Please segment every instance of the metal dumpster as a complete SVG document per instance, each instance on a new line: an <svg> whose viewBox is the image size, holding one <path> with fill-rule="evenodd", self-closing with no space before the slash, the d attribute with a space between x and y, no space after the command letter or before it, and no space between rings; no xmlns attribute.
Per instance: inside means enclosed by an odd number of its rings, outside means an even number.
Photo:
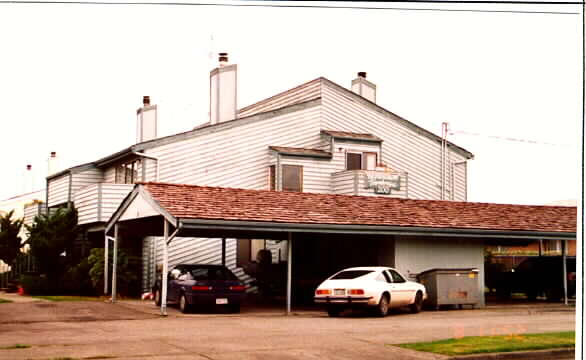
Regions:
<svg viewBox="0 0 586 360"><path fill-rule="evenodd" d="M428 297L426 305L437 310L442 305L458 305L461 309L463 305L471 305L475 306L479 304L482 295L479 290L479 278L478 269L472 268L445 268L441 269L435 268L424 271L417 276L418 281L426 287Z"/></svg>

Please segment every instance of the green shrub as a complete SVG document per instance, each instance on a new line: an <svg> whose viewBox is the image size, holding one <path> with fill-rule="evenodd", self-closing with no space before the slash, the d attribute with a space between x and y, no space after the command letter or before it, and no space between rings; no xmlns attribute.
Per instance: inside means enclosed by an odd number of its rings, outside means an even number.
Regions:
<svg viewBox="0 0 586 360"><path fill-rule="evenodd" d="M137 289L139 289L139 279L137 275L136 267L123 250L119 250L118 253L117 280L117 293L128 296L137 295ZM90 255L87 259L90 269L89 273L94 289L98 294L103 292L104 286L104 248L95 248L90 251ZM113 256L111 250L109 256L109 270L111 275L112 267L111 267Z"/></svg>
<svg viewBox="0 0 586 360"><path fill-rule="evenodd" d="M96 294L90 276L91 267L87 258L84 259L78 264L69 268L62 278L60 287L61 293L65 294L90 296Z"/></svg>
<svg viewBox="0 0 586 360"><path fill-rule="evenodd" d="M20 283L26 294L31 295L45 295L54 294L56 289L52 287L47 277L43 275L36 275L26 274L21 276Z"/></svg>

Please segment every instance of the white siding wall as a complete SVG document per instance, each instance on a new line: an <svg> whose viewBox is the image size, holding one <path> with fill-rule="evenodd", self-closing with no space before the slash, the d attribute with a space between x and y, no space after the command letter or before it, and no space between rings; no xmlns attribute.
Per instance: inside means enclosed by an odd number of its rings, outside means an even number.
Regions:
<svg viewBox="0 0 586 360"><path fill-rule="evenodd" d="M362 133L370 133L383 139L382 161L394 169L407 172L409 176L409 197L420 199L440 199L440 188L441 148L440 143L417 133L412 129L374 110L354 99L340 90L325 82L322 91L322 128L326 129ZM465 158L451 150L449 158L453 161L459 161ZM460 199L464 197L461 188L456 188L457 192L455 198Z"/></svg>
<svg viewBox="0 0 586 360"><path fill-rule="evenodd" d="M33 224L34 220L35 217L41 214L44 204L35 202L35 203L28 204L24 206L24 217L23 215L24 224L29 226Z"/></svg>
<svg viewBox="0 0 586 360"><path fill-rule="evenodd" d="M74 198L74 203L78 213L78 224L84 224L108 221L111 216L126 196L133 188L133 184L110 184L102 183L88 186L78 191Z"/></svg>
<svg viewBox="0 0 586 360"><path fill-rule="evenodd" d="M279 116L265 121L261 120L226 129L219 132L207 132L193 138L147 150L146 154L160 157L160 181L162 182L255 189L267 189L268 145L280 146L313 147L321 143L319 124L320 106L314 106L300 111ZM149 168L149 181L152 174Z"/></svg>
<svg viewBox="0 0 586 360"><path fill-rule="evenodd" d="M109 183L115 183L115 168L116 167L112 166L104 170L104 174L103 176L104 182Z"/></svg>
<svg viewBox="0 0 586 360"><path fill-rule="evenodd" d="M357 174L357 171L344 171L331 174L331 183L332 193L336 194L349 195L356 195L356 182L355 178Z"/></svg>
<svg viewBox="0 0 586 360"><path fill-rule="evenodd" d="M397 236L395 240L395 266L399 271L412 280L412 276L433 268L477 268L479 271L479 288L481 301L481 305L484 305L484 244L482 240L478 239L457 239L436 237L432 238L424 238L401 236Z"/></svg>
<svg viewBox="0 0 586 360"><path fill-rule="evenodd" d="M99 183L103 181L103 175L102 170L95 168L97 169L90 169L75 173L72 174L72 185L71 183L72 191L72 196L76 194L79 190L88 186L88 185L95 184Z"/></svg>
<svg viewBox="0 0 586 360"><path fill-rule="evenodd" d="M48 207L50 207L64 203L69 202L69 174L64 174L64 175L51 179L48 184Z"/></svg>

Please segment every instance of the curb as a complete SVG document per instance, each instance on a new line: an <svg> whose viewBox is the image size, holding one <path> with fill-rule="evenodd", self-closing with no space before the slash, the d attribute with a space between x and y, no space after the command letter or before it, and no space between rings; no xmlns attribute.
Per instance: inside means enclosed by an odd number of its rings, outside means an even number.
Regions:
<svg viewBox="0 0 586 360"><path fill-rule="evenodd" d="M560 359L566 357L574 360L575 352L575 348L562 348L560 349L544 350L530 351L499 353L477 354L472 355L448 357L446 360L541 360Z"/></svg>

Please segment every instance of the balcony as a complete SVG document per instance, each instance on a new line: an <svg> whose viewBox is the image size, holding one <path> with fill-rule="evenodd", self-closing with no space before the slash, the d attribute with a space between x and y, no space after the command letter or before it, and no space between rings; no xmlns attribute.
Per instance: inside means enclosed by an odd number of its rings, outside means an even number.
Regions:
<svg viewBox="0 0 586 360"><path fill-rule="evenodd" d="M97 183L81 189L74 196L74 205L78 212L78 225L109 221L108 220L123 200L133 188L134 184Z"/></svg>
<svg viewBox="0 0 586 360"><path fill-rule="evenodd" d="M338 172L332 174L332 192L335 194L358 195L363 196L382 196L400 198L408 198L408 176L407 172L390 171L360 170L347 170Z"/></svg>

